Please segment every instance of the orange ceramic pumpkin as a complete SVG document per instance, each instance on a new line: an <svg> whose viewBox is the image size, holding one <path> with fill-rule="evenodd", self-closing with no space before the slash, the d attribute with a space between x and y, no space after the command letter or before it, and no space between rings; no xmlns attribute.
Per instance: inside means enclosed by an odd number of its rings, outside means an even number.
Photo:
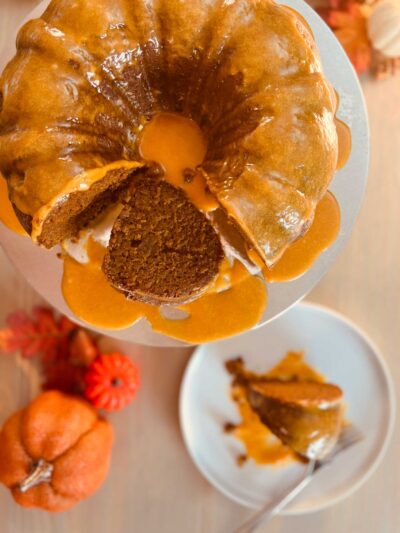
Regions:
<svg viewBox="0 0 400 533"><path fill-rule="evenodd" d="M113 438L112 427L108 422L100 418L96 410L83 400L55 391L50 391L42 394L24 409L14 414L5 424L0 434L0 481L10 489L15 500L24 507L35 507L55 512L65 511L93 493L100 487L108 472Z"/></svg>

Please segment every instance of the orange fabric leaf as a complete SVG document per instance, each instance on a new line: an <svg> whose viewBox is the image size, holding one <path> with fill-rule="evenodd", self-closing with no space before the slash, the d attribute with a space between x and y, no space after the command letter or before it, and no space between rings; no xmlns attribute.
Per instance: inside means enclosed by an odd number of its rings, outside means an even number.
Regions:
<svg viewBox="0 0 400 533"><path fill-rule="evenodd" d="M86 331L82 329L78 329L71 338L70 345L70 356L69 358L71 363L78 366L89 366L96 358L99 354L97 345L91 335Z"/></svg>
<svg viewBox="0 0 400 533"><path fill-rule="evenodd" d="M45 361L56 358L59 354L62 342L66 340L68 336L73 329L77 329L78 326L64 317L57 321L52 310L47 308L37 307L33 311L33 316L31 317L24 311L18 311L10 315L7 320L7 328L0 330L0 350L9 353L20 351L23 357L29 358L34 356L40 354Z"/></svg>
<svg viewBox="0 0 400 533"><path fill-rule="evenodd" d="M345 50L350 60L358 73L361 74L371 66L372 56L372 48L368 37L367 28L367 18L361 6L356 3L350 2L337 9L327 8L318 9L318 12L332 29Z"/></svg>

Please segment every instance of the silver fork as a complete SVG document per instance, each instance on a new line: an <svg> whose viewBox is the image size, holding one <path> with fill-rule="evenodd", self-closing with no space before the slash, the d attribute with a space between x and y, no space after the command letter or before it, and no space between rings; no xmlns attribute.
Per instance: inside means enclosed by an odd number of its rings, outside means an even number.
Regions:
<svg viewBox="0 0 400 533"><path fill-rule="evenodd" d="M295 497L299 495L310 482L317 471L332 462L337 455L361 441L364 437L361 431L353 425L348 425L342 431L335 446L330 455L320 460L309 460L305 475L302 480L295 485L290 491L284 494L276 500L269 502L248 520L239 527L234 533L251 533L260 525L269 521L286 507Z"/></svg>

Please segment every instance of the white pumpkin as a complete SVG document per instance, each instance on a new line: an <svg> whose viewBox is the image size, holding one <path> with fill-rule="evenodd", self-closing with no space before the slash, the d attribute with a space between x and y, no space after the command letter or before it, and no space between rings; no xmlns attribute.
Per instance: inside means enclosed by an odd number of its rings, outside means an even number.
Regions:
<svg viewBox="0 0 400 533"><path fill-rule="evenodd" d="M400 57L400 0L381 0L374 5L368 20L368 34L372 44L375 49L381 52L388 57Z"/></svg>

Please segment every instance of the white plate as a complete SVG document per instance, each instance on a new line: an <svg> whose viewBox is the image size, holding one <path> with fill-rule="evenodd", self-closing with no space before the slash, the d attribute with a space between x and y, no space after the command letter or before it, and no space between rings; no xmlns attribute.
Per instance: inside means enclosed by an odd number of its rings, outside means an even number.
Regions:
<svg viewBox="0 0 400 533"><path fill-rule="evenodd" d="M367 179L369 156L369 134L365 104L358 79L344 51L331 31L311 7L301 0L283 0L282 3L293 8L303 15L313 30L320 53L325 73L339 94L340 102L338 116L350 126L352 133L352 152L349 160L343 169L335 174L330 190L334 193L341 207L341 229L338 239L327 251L322 254L306 274L293 282L270 284L268 306L259 324L268 322L283 312L309 292L327 271L335 260L350 234L359 211ZM60 289L62 273L62 265L56 256L56 251L50 252L37 248L27 239L15 235L0 225L0 242L7 254L28 281L46 300L63 313L71 316L71 312L65 302ZM118 331L98 331L120 339L138 343L163 346L178 346L184 343L153 332L147 322L142 320L132 327ZM7 47L0 52L0 72L14 53L15 32L11 31L9 39L3 39ZM46 0L37 6L28 18L39 17L50 1ZM77 317L71 317L77 322Z"/></svg>
<svg viewBox="0 0 400 533"><path fill-rule="evenodd" d="M250 460L240 468L235 462L237 455L244 452L244 447L235 437L223 432L224 423L240 421L236 407L229 396L230 378L224 367L225 360L241 355L250 369L262 373L273 366L290 350L305 350L307 361L325 375L330 382L338 384L343 390L347 407L346 417L366 435L362 442L338 456L332 465L326 467L318 473L310 486L283 513L296 514L315 511L333 504L346 497L360 486L374 470L385 453L394 424L395 408L393 385L386 365L378 350L362 331L343 317L325 308L308 304L298 304L282 316L266 326L232 339L199 347L193 355L185 373L180 396L180 419L185 442L192 459L205 477L228 497L245 506L259 508L275 495L285 491L303 475L305 466L298 463L281 466L258 466Z"/></svg>

